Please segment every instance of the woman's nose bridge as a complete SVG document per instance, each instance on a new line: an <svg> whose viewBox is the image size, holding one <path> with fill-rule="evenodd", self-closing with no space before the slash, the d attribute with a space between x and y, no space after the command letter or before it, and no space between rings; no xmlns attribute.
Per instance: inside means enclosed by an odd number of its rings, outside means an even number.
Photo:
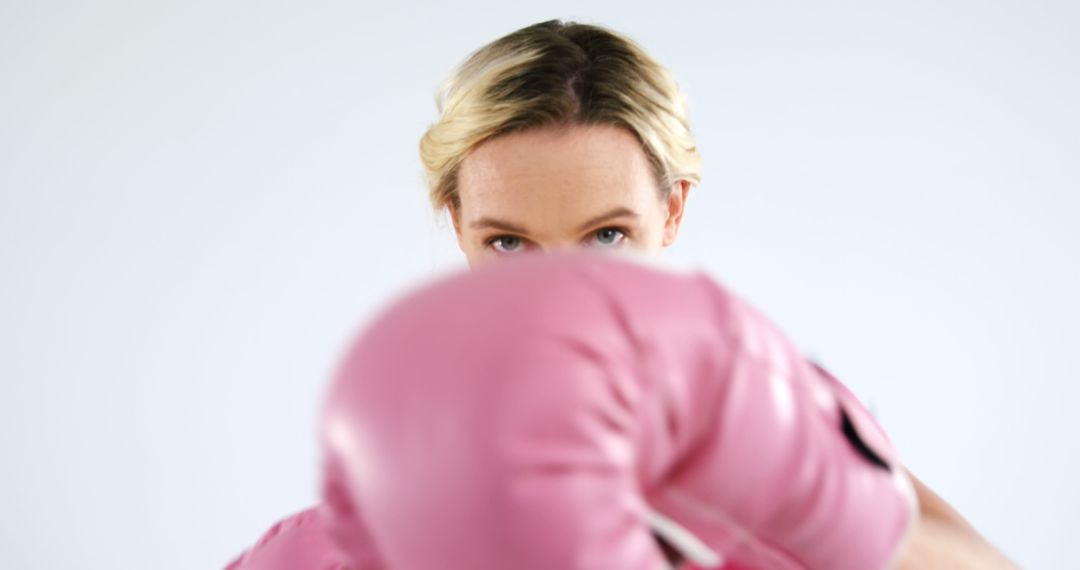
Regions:
<svg viewBox="0 0 1080 570"><path fill-rule="evenodd" d="M547 252L564 251L583 247L583 245L572 239L565 239L549 240L538 244L542 251Z"/></svg>

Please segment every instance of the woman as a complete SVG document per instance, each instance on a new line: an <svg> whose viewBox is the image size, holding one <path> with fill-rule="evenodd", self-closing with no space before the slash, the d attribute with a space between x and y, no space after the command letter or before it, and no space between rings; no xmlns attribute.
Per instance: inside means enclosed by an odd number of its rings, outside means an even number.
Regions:
<svg viewBox="0 0 1080 570"><path fill-rule="evenodd" d="M526 251L580 247L631 249L653 256L677 238L690 188L699 182L699 156L689 127L684 100L672 75L627 38L598 27L552 21L524 28L492 42L470 56L444 86L439 99L440 119L423 137L420 148L433 207L448 210L461 249L473 266ZM921 515L899 563L900 567L1010 567L1009 563L942 500L913 477ZM229 568L302 567L332 568L337 561L312 509L281 522ZM681 560L681 553L660 539L671 560Z"/></svg>

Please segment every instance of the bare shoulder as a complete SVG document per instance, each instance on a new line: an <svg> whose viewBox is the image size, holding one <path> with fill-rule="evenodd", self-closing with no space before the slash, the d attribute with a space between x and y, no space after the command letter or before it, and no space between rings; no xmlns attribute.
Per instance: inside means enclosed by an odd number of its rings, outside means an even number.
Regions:
<svg viewBox="0 0 1080 570"><path fill-rule="evenodd" d="M976 529L942 498L909 472L920 506L920 516L896 565L896 570L909 570L933 568L982 569L1014 569L1018 567L980 535Z"/></svg>

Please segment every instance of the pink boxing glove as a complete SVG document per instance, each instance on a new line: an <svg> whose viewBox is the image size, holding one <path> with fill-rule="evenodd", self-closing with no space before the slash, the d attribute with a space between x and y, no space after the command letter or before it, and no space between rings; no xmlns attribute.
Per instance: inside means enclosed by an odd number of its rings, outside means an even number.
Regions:
<svg viewBox="0 0 1080 570"><path fill-rule="evenodd" d="M490 265L422 289L391 306L355 343L330 390L321 425L325 449L324 510L326 528L353 570L661 570L669 567L652 534L656 531L701 567L884 569L896 557L917 510L912 487L886 437L862 406L836 380L805 360L773 324L706 277L676 275L608 256L580 253L570 255L531 255Z"/></svg>
<svg viewBox="0 0 1080 570"><path fill-rule="evenodd" d="M326 532L319 508L313 507L292 515L278 522L262 535L254 545L227 565L224 570L347 570L351 567L345 563L346 558L338 550Z"/></svg>

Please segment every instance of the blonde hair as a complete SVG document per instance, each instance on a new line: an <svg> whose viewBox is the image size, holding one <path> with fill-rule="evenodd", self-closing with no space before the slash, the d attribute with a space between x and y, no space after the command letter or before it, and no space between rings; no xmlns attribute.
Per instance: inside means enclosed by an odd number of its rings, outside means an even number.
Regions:
<svg viewBox="0 0 1080 570"><path fill-rule="evenodd" d="M672 74L630 39L602 27L554 20L525 27L487 44L469 56L444 83L436 99L440 119L429 128L420 141L420 153L432 206L437 209L460 206L457 188L458 170L463 160L475 148L493 137L537 127L569 125L611 125L627 129L638 137L652 165L662 192L667 192L677 180L700 183L700 158L689 127L685 100Z"/></svg>

